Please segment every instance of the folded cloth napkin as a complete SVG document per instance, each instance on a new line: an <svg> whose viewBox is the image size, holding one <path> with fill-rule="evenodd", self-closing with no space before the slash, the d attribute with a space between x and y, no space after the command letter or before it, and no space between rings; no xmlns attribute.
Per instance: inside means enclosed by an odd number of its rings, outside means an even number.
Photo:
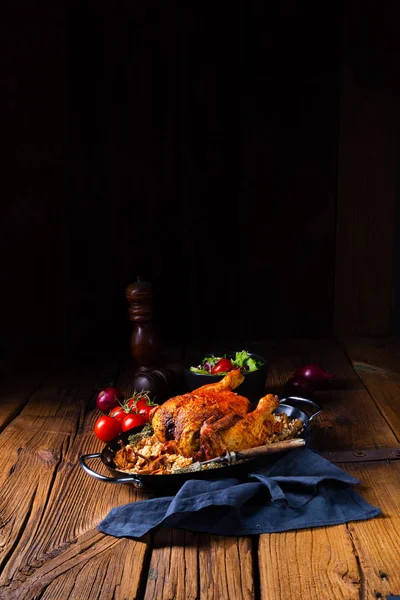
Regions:
<svg viewBox="0 0 400 600"><path fill-rule="evenodd" d="M187 480L175 496L159 497L125 505L112 509L98 527L101 532L117 537L130 537L139 538L151 531L161 527L173 527L213 534L240 536L276 532L344 523L350 521L370 519L380 514L380 509L369 504L351 488L359 481L308 448L299 448L271 458L263 468L252 471L244 479L226 478L207 480Z"/></svg>

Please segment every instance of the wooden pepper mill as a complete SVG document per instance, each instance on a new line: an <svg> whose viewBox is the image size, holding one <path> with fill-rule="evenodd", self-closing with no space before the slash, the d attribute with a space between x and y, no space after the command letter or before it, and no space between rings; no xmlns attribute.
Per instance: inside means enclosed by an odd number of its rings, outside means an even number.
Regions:
<svg viewBox="0 0 400 600"><path fill-rule="evenodd" d="M139 275L136 282L128 285L125 291L125 295L129 305L129 318L134 324L132 332L130 346L132 355L138 363L138 369L143 370L154 368L160 364L160 356L161 346L158 334L153 323L153 300L152 283L145 281Z"/></svg>
<svg viewBox="0 0 400 600"><path fill-rule="evenodd" d="M137 364L134 380L134 387L137 391L145 390L158 404L181 391L182 370L180 365L165 365L161 341L153 320L153 292L151 283L138 276L136 282L128 285L124 293L129 304L128 312L130 320L134 323L130 344L131 353Z"/></svg>

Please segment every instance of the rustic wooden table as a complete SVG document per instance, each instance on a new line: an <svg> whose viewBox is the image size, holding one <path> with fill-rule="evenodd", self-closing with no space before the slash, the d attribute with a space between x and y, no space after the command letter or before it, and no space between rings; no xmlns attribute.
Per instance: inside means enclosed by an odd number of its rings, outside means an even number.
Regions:
<svg viewBox="0 0 400 600"><path fill-rule="evenodd" d="M91 432L98 413L94 405L98 388L115 380L125 393L131 391L131 373L123 361L96 355L81 357L78 365L52 357L33 357L21 362L3 360L0 364L3 381L0 394L0 557L1 563L0 600L56 600L199 599L331 600L336 599L377 599L400 593L400 460L371 460L368 450L388 448L390 452L400 447L400 343L394 339L296 340L248 344L247 349L259 352L271 358L267 389L278 392L296 367L307 362L317 362L337 375L327 389L316 394L315 399L324 409L313 425L313 445L320 452L347 451L338 464L362 482L358 490L367 501L382 508L382 516L371 520L330 527L251 537L228 538L174 530L163 530L140 541L117 539L101 534L95 527L112 507L149 497L127 485L108 485L91 478L78 465L80 454L99 451L104 445ZM352 454L366 450L365 457Z"/></svg>

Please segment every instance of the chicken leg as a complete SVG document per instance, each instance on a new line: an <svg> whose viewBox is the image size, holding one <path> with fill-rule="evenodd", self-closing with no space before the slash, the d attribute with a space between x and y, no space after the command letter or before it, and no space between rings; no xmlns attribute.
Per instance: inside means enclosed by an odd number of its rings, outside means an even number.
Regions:
<svg viewBox="0 0 400 600"><path fill-rule="evenodd" d="M271 393L260 399L255 411L243 415L235 414L228 414L218 420L212 417L205 422L200 431L200 447L207 459L213 458L221 455L228 451L236 451L262 445L268 442L268 438L282 429L282 423L274 418L273 412L279 404L279 398Z"/></svg>

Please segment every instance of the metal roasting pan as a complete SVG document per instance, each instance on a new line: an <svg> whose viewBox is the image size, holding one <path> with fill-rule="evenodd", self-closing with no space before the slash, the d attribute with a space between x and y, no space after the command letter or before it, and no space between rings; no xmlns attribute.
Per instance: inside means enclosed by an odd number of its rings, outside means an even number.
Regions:
<svg viewBox="0 0 400 600"><path fill-rule="evenodd" d="M253 458L214 469L185 473L158 475L151 475L129 474L122 472L115 468L114 459L116 453L120 448L119 440L128 445L128 437L135 433L141 432L142 425L121 434L105 446L101 453L84 454L78 458L81 466L87 474L103 482L115 484L131 484L137 489L164 493L171 490L178 489L189 479L209 479L225 477L239 478L254 469L266 463L271 457ZM305 440L308 447L311 443L311 423L322 410L316 403L309 399L293 396L280 399L280 404L274 412L278 414L285 412L289 419L300 419L304 424L304 430L301 435ZM87 460L100 459L113 476L109 477L99 473L88 466ZM292 404L301 404L306 410L300 409Z"/></svg>

